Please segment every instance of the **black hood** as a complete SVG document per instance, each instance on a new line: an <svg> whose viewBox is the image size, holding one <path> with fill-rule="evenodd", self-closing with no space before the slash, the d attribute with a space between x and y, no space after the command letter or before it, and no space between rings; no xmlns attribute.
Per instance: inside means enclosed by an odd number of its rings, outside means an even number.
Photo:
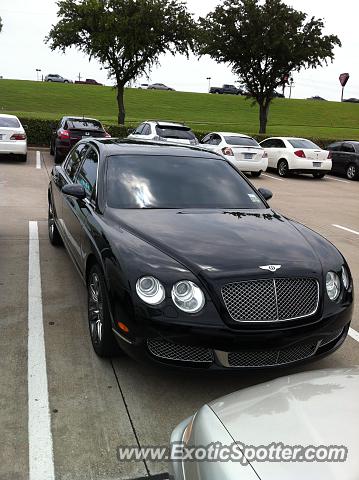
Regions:
<svg viewBox="0 0 359 480"><path fill-rule="evenodd" d="M224 273L235 275L256 272L264 275L269 272L259 270L258 266L273 265L281 265L280 274L293 271L320 274L322 269L320 261L313 248L306 239L289 220L269 209L264 210L238 211L204 210L111 210L109 214L115 222L177 260L195 273L205 272L209 275L220 276Z"/></svg>

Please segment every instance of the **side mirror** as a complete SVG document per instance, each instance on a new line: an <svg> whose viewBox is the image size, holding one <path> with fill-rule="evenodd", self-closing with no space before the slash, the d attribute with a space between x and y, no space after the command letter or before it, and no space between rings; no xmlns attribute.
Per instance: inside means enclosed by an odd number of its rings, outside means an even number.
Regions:
<svg viewBox="0 0 359 480"><path fill-rule="evenodd" d="M268 189L264 188L259 188L258 190L264 198L265 200L269 200L273 197L273 193Z"/></svg>
<svg viewBox="0 0 359 480"><path fill-rule="evenodd" d="M65 185L62 189L62 193L69 196L73 197L79 200L82 200L86 198L86 194L85 190L83 186L79 184L67 184L69 185Z"/></svg>

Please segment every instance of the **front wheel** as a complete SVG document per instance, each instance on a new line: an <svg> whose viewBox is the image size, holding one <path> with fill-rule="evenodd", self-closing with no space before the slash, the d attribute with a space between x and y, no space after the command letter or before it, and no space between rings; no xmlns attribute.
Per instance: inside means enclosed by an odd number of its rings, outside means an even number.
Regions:
<svg viewBox="0 0 359 480"><path fill-rule="evenodd" d="M281 159L278 163L277 168L277 172L280 177L287 177L289 174L289 169L287 161L283 159Z"/></svg>
<svg viewBox="0 0 359 480"><path fill-rule="evenodd" d="M257 172L251 172L252 177L257 178L261 176L262 172L263 171L259 171Z"/></svg>
<svg viewBox="0 0 359 480"><path fill-rule="evenodd" d="M355 164L350 164L352 165L349 165L346 171L346 177L350 180L356 180L358 177L359 171L358 173L358 169Z"/></svg>
<svg viewBox="0 0 359 480"><path fill-rule="evenodd" d="M115 340L112 330L112 324L104 277L99 265L94 265L91 269L87 279L88 301L88 318L91 341L96 354L101 357L109 357L118 355L120 350Z"/></svg>
<svg viewBox="0 0 359 480"><path fill-rule="evenodd" d="M321 179L325 177L325 173L315 172L312 174L315 179Z"/></svg>

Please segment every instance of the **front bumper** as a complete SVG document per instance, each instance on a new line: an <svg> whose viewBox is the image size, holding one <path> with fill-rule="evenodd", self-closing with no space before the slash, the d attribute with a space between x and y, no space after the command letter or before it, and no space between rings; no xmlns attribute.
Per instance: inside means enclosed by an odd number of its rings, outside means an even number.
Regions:
<svg viewBox="0 0 359 480"><path fill-rule="evenodd" d="M347 335L351 319L352 305L338 314L323 318L318 322L293 328L289 323L289 328L271 329L269 325L262 329L251 330L235 330L227 328L207 327L155 324L144 330L142 335L135 338L128 337L114 329L114 333L121 348L130 356L140 361L183 368L231 371L270 368L277 368L289 365L294 365L321 358L335 351L344 341Z"/></svg>
<svg viewBox="0 0 359 480"><path fill-rule="evenodd" d="M24 141L20 140L15 140L11 141L0 141L0 155L4 154L25 155L27 154L27 142L25 139Z"/></svg>

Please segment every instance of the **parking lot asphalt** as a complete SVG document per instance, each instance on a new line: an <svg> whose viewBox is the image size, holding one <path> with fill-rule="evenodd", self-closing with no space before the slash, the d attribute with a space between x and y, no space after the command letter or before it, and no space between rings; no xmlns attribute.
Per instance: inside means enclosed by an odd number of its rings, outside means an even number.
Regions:
<svg viewBox="0 0 359 480"><path fill-rule="evenodd" d="M28 388L32 373L28 368L29 221L36 221L38 226L43 318L54 471L56 480L99 480L130 479L165 472L168 466L163 463L119 463L116 456L117 446L167 445L172 428L207 401L250 385L302 370L359 365L359 343L350 336L336 353L326 359L295 368L247 374L209 375L171 371L137 363L124 356L109 360L101 360L92 352L86 318L86 291L65 250L50 246L47 234L47 183L53 160L46 151L42 152L36 168L36 151L30 150L27 164L0 159L0 376L0 429L1 435L0 480L28 480L34 446L29 445L33 438L29 424L36 426L36 419L30 419ZM359 214L359 182L348 182L335 176L316 181L309 176L280 179L273 172L252 181L255 185L272 189L274 196L270 203L273 208L311 227L332 241L345 255L351 268L355 284L359 286ZM359 301L356 300L352 328L359 332Z"/></svg>

